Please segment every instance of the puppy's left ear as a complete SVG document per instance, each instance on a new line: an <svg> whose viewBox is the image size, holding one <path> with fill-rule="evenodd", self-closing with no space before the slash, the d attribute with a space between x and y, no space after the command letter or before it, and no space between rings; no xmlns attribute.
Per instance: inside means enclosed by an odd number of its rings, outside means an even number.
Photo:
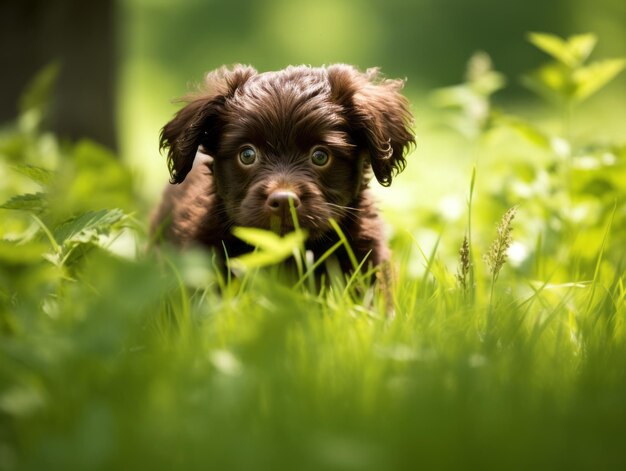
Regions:
<svg viewBox="0 0 626 471"><path fill-rule="evenodd" d="M351 127L362 145L368 151L372 168L379 183L384 186L389 186L394 176L401 172L406 166L405 156L409 149L416 141L412 127L413 120L408 101L399 93L405 83L401 80L381 79L378 69L370 69L364 74L351 66L339 64L328 67L327 72L331 90L331 99L344 107Z"/></svg>
<svg viewBox="0 0 626 471"><path fill-rule="evenodd" d="M213 156L218 143L221 125L221 118L224 112L225 104L256 72L253 68L237 64L231 68L223 67L207 74L202 88L197 92L180 100L187 103L162 129L160 137L160 150L167 150L168 164L171 183L181 183L192 168L196 153L200 145Z"/></svg>

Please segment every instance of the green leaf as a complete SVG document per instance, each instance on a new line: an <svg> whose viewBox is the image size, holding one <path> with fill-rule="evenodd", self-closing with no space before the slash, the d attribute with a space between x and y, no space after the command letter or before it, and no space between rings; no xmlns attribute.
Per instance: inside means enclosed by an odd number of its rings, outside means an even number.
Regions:
<svg viewBox="0 0 626 471"><path fill-rule="evenodd" d="M574 92L574 98L580 103L599 90L619 74L626 66L626 60L622 59L609 59L595 62L585 67L575 71L573 77L576 88Z"/></svg>
<svg viewBox="0 0 626 471"><path fill-rule="evenodd" d="M45 209L47 205L46 194L42 193L36 193L34 194L24 194L15 196L0 206L0 209L23 210L38 213Z"/></svg>
<svg viewBox="0 0 626 471"><path fill-rule="evenodd" d="M575 35L568 38L568 47L571 54L577 59L577 65L584 63L594 49L597 42L597 36L591 33L586 33L588 34Z"/></svg>
<svg viewBox="0 0 626 471"><path fill-rule="evenodd" d="M267 251L281 251L283 248L283 238L273 232L261 229L248 227L236 227L233 231L234 235L248 244Z"/></svg>
<svg viewBox="0 0 626 471"><path fill-rule="evenodd" d="M247 270L277 264L288 258L297 250L301 247L306 239L307 235L305 231L293 231L282 237L272 232L260 229L244 227L238 227L233 230L233 234L245 242L258 248L258 250L230 260L232 267Z"/></svg>
<svg viewBox="0 0 626 471"><path fill-rule="evenodd" d="M114 224L123 219L125 215L123 211L119 209L91 211L70 219L63 223L54 230L54 238L60 245L75 242L88 242L98 235L109 233Z"/></svg>
<svg viewBox="0 0 626 471"><path fill-rule="evenodd" d="M54 85L57 79L60 68L58 63L54 62L45 67L34 77L21 97L20 102L20 109L22 113L32 110L41 110L49 104L51 98Z"/></svg>
<svg viewBox="0 0 626 471"><path fill-rule="evenodd" d="M534 45L541 50L554 58L558 61L570 67L575 67L578 62L576 57L572 52L567 42L558 36L550 34L533 32L528 34L528 40Z"/></svg>
<svg viewBox="0 0 626 471"><path fill-rule="evenodd" d="M568 100L573 93L574 88L570 78L570 73L563 65L555 63L549 63L529 73L522 78L522 83L527 87L539 95L551 101L561 101Z"/></svg>
<svg viewBox="0 0 626 471"><path fill-rule="evenodd" d="M535 125L525 120L515 116L504 116L498 119L498 123L514 131L529 142L547 150L551 150L551 138Z"/></svg>
<svg viewBox="0 0 626 471"><path fill-rule="evenodd" d="M13 170L29 178L33 181L37 183L45 186L49 184L52 180L55 173L45 168L24 164L16 165L12 167Z"/></svg>
<svg viewBox="0 0 626 471"><path fill-rule="evenodd" d="M255 251L230 260L231 266L236 269L249 270L274 265L279 263L291 256L291 252L285 254L285 253L262 251Z"/></svg>
<svg viewBox="0 0 626 471"><path fill-rule="evenodd" d="M284 251L288 248L291 253L295 249L299 248L306 240L308 235L305 230L298 230L289 233L282 238L284 246L285 246Z"/></svg>
<svg viewBox="0 0 626 471"><path fill-rule="evenodd" d="M476 176L476 166L475 164L472 168L472 171L470 183L470 188L469 192L470 196L470 201L471 201L474 191Z"/></svg>

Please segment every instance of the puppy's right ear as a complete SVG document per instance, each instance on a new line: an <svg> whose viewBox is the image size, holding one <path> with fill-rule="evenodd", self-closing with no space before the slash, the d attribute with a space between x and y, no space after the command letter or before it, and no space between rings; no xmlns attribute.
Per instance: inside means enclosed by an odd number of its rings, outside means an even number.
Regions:
<svg viewBox="0 0 626 471"><path fill-rule="evenodd" d="M168 167L170 174L170 183L182 183L192 167L197 148L202 144L209 153L214 152L216 147L225 103L249 78L256 74L256 70L248 66L236 65L231 69L223 67L207 74L202 90L197 93L186 96L180 100L188 104L177 112L174 118L163 127L160 136L160 150L167 150Z"/></svg>

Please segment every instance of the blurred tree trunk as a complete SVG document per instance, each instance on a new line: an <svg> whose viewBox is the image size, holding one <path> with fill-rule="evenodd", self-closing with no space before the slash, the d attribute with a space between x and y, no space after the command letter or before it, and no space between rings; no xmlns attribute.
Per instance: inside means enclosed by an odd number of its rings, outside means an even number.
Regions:
<svg viewBox="0 0 626 471"><path fill-rule="evenodd" d="M1 0L0 5L0 61L2 65L2 85L0 89L0 123L13 119L17 115L19 98L27 83L44 67L54 61L59 62L60 70L54 93L49 120L50 127L62 137L73 139L88 137L116 150L117 144L115 125L115 91L117 65L115 19L115 0Z"/></svg>

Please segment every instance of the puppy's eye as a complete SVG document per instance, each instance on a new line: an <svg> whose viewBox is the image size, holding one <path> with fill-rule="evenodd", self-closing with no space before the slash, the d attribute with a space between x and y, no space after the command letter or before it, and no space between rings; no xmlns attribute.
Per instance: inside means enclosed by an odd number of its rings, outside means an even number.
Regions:
<svg viewBox="0 0 626 471"><path fill-rule="evenodd" d="M324 166L329 160L329 156L327 152L321 149L316 149L311 155L311 159L314 165L319 166Z"/></svg>
<svg viewBox="0 0 626 471"><path fill-rule="evenodd" d="M247 146L240 151L239 155L239 159L241 163L245 165L249 165L253 164L256 160L257 155L255 149L251 147Z"/></svg>

